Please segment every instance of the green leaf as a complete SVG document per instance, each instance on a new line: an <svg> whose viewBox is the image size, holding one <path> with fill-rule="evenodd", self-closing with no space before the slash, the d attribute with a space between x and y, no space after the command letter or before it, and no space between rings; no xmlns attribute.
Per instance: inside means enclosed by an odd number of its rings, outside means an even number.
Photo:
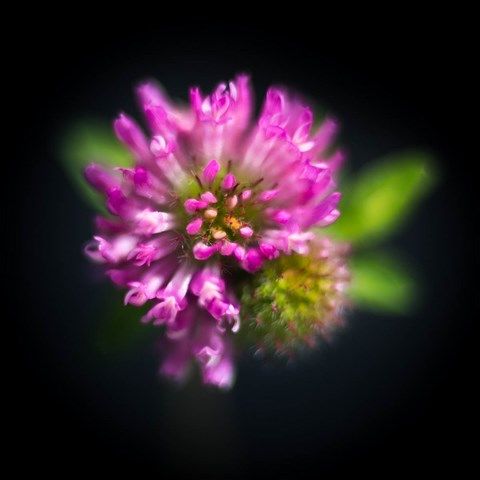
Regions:
<svg viewBox="0 0 480 480"><path fill-rule="evenodd" d="M384 239L395 232L407 219L420 200L430 192L436 180L436 174L431 157L423 152L412 151L392 155L369 165L361 172L357 178L345 183L340 189L343 193L343 198L340 205L341 215L337 222L326 230L329 234L339 239L362 244L373 243Z"/></svg>
<svg viewBox="0 0 480 480"><path fill-rule="evenodd" d="M393 255L382 252L358 255L354 255L351 260L350 266L352 274L352 280L349 292L350 297L358 306L369 310L386 312L393 314L402 314L410 311L418 298L418 288L408 265L403 261Z"/></svg>
<svg viewBox="0 0 480 480"><path fill-rule="evenodd" d="M126 351L144 344L152 338L154 332L151 326L142 324L141 318L149 308L139 308L128 305L124 305L122 296L116 295L112 295L107 297L107 302L104 309L102 309L94 341L96 347L99 351L113 353Z"/></svg>
<svg viewBox="0 0 480 480"><path fill-rule="evenodd" d="M103 200L100 195L91 188L85 180L83 174L84 168L91 162L99 163L105 165L127 167L133 165L133 159L130 154L116 138L110 125L95 120L93 121L83 121L71 127L64 136L60 149L60 160L67 174L82 196L97 210L104 211Z"/></svg>

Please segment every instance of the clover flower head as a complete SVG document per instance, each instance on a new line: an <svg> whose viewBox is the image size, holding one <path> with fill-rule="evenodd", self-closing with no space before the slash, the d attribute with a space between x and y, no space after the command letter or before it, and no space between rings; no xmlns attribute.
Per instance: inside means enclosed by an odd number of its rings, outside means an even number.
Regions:
<svg viewBox="0 0 480 480"><path fill-rule="evenodd" d="M204 382L226 389L233 384L234 370L232 337L243 328L241 319L248 317L240 301L242 281L255 283L265 269L270 273L287 258L301 258L308 262L318 260L319 242L318 231L338 219L340 194L335 189L335 174L343 159L343 152L331 148L337 129L337 123L328 117L314 130L312 110L282 88L273 87L268 90L258 120L252 119L253 97L248 76L239 74L232 82L220 85L208 96L195 87L190 90L189 106L174 105L153 82L144 83L137 88L138 100L150 132L149 137L132 118L123 113L113 122L116 135L136 160L131 168L109 169L97 164L90 164L84 173L88 182L104 195L109 216L96 218L97 233L84 251L94 261L105 265L107 274L114 283L126 289L125 304L151 306L142 321L164 328L162 373L179 380L184 379L193 361L199 366ZM243 299L250 308L252 298L243 294ZM309 312L318 316L324 313L317 308Z"/></svg>

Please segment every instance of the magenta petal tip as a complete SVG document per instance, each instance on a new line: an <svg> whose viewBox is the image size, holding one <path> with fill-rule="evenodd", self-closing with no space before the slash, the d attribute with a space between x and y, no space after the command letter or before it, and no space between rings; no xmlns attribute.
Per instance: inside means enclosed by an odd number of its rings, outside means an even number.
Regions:
<svg viewBox="0 0 480 480"><path fill-rule="evenodd" d="M194 245L193 249L193 253L194 257L198 260L205 260L209 258L218 251L218 245L216 244L209 246L203 243L204 242L199 242Z"/></svg>
<svg viewBox="0 0 480 480"><path fill-rule="evenodd" d="M220 169L220 164L215 160L211 160L204 169L202 175L207 184L211 184L215 179Z"/></svg>
<svg viewBox="0 0 480 480"><path fill-rule="evenodd" d="M236 180L235 176L232 173L228 173L224 178L222 181L222 188L225 190L229 190L233 188L236 184Z"/></svg>
<svg viewBox="0 0 480 480"><path fill-rule="evenodd" d="M204 193L202 193L200 198L205 202L210 203L208 204L213 204L217 202L217 199L213 193L209 191L208 191Z"/></svg>
<svg viewBox="0 0 480 480"><path fill-rule="evenodd" d="M202 219L198 218L197 218L188 223L186 227L186 230L189 235L194 235L198 234L201 229L203 223Z"/></svg>
<svg viewBox="0 0 480 480"><path fill-rule="evenodd" d="M267 190L260 193L258 197L258 200L262 202L267 202L271 200L277 196L278 192L278 190L277 189L273 189L271 190Z"/></svg>

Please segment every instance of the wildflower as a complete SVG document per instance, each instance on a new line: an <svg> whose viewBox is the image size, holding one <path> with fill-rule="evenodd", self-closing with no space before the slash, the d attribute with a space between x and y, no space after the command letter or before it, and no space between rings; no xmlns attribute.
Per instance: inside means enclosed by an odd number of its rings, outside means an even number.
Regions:
<svg viewBox="0 0 480 480"><path fill-rule="evenodd" d="M197 87L190 89L190 106L175 106L154 83L141 84L137 90L138 99L150 131L149 137L132 118L122 113L113 123L118 138L131 152L136 164L131 168L110 169L94 164L88 166L85 175L90 184L103 194L110 216L96 219L97 233L86 247L86 254L95 262L105 264L107 273L114 283L127 289L124 302L136 306L147 304L151 306L143 321L164 328L164 362L160 369L166 376L183 379L192 360L198 364L205 382L226 388L232 385L234 376L232 337L240 330L243 306L234 292L241 293L240 278L255 282L264 267L269 276L285 258L301 257L311 262L311 245L315 243L318 229L338 219L340 194L335 191L335 172L344 157L340 151L331 153L331 145L337 129L336 123L328 118L314 131L312 110L282 89L273 87L268 90L258 121L252 120L252 94L247 75L240 75L228 84L221 84L209 95L204 96ZM243 294L249 307L252 302Z"/></svg>

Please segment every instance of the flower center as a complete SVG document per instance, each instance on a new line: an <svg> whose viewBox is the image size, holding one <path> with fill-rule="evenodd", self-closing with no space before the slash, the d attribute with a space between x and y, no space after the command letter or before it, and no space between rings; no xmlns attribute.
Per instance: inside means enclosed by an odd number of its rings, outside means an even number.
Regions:
<svg viewBox="0 0 480 480"><path fill-rule="evenodd" d="M263 208L262 202L258 198L257 186L261 184L261 180L249 184L239 182L231 172L227 171L224 175L215 175L213 179L204 173L203 179L197 174L193 174L196 186L189 191L190 196L183 203L187 216L186 233L208 245L224 240L238 244L246 244L255 239L261 225L261 212Z"/></svg>

